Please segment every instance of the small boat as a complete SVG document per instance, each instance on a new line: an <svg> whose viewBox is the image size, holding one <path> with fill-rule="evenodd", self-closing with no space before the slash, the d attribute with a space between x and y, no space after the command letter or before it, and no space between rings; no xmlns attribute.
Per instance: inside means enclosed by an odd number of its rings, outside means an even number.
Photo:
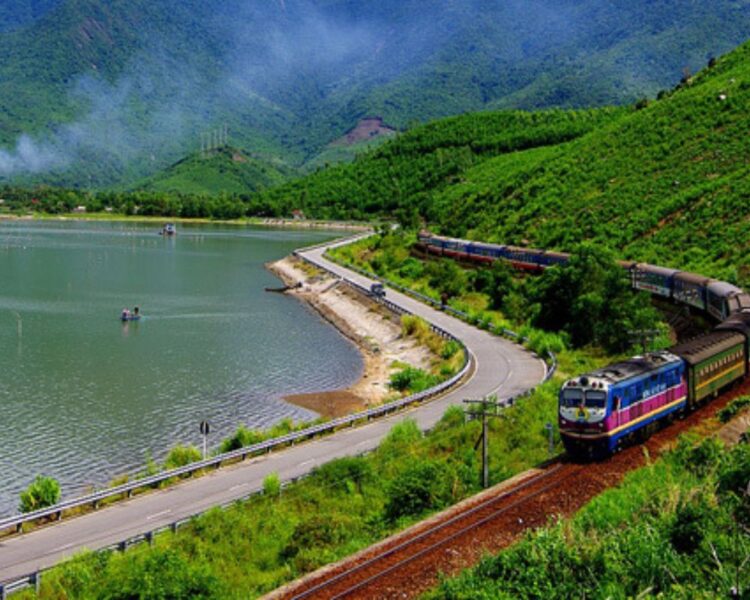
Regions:
<svg viewBox="0 0 750 600"><path fill-rule="evenodd" d="M131 312L129 309L123 309L120 316L120 320L123 322L136 321L140 320L141 316L139 307L135 307Z"/></svg>
<svg viewBox="0 0 750 600"><path fill-rule="evenodd" d="M176 228L174 223L168 223L163 226L163 227L160 233L161 235L172 236L176 234Z"/></svg>

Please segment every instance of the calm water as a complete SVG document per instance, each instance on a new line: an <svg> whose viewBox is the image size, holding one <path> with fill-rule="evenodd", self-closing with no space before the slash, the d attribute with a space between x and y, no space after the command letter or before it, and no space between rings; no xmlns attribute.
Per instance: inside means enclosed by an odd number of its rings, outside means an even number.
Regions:
<svg viewBox="0 0 750 600"><path fill-rule="evenodd" d="M362 369L361 359L351 344L296 299L264 292L264 286L279 286L279 281L262 266L289 253L294 248L334 237L329 233L207 226L180 226L174 239L158 236L158 226L133 224L0 222L0 503L0 516L15 513L19 492L40 472L59 479L68 497L142 466L147 452L158 459L177 442L200 444L199 422L205 418L213 425L210 440L215 444L241 423L264 428L283 417L308 418L313 415L279 400L288 393L339 388L355 381ZM142 321L123 325L118 318L123 307L141 306Z"/></svg>

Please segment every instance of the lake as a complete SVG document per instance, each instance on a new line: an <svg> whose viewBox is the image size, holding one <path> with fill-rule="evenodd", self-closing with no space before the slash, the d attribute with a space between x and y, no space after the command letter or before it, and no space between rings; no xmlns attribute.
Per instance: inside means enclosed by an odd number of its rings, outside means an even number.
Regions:
<svg viewBox="0 0 750 600"><path fill-rule="evenodd" d="M210 445L215 447L241 423L254 428L265 428L282 418L309 419L315 415L280 401L286 394L337 389L354 383L362 371L361 357L354 346L304 304L294 298L263 291L266 286L280 286L279 280L264 268L264 264L289 254L294 248L338 237L341 233L204 225L179 225L176 237L160 236L158 224L59 221L0 221L0 405L3 417L0 432L0 516L16 513L19 493L40 473L58 478L66 498L105 484L117 475L142 468L148 455L160 460L175 443L201 444L200 421L211 423ZM123 308L141 307L142 320L124 324L118 319Z"/></svg>

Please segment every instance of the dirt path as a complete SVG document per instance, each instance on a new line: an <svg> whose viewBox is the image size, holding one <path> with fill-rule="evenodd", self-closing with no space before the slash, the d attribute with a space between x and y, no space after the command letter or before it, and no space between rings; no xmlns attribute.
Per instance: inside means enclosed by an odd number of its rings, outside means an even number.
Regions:
<svg viewBox="0 0 750 600"><path fill-rule="evenodd" d="M430 351L411 339L402 337L400 321L387 310L329 276L311 268L292 257L288 257L267 266L288 285L293 286L302 283L301 287L287 292L307 302L360 348L365 365L361 379L347 390L292 395L285 397L286 401L312 410L324 416L336 417L382 403L391 393L388 384L391 374L404 364L428 370L433 360Z"/></svg>

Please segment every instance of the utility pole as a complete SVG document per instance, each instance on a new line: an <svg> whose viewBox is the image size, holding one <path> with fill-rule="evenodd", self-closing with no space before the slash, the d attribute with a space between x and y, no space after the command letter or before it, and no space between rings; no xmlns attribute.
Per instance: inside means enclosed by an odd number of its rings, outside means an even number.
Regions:
<svg viewBox="0 0 750 600"><path fill-rule="evenodd" d="M479 399L469 399L462 401L471 407L473 405L479 407L480 412L470 412L470 418L482 418L482 433L475 445L475 450L481 441L482 445L482 487L485 489L489 487L488 426L488 418L493 417L499 417L502 406L499 402L496 396L492 396Z"/></svg>

